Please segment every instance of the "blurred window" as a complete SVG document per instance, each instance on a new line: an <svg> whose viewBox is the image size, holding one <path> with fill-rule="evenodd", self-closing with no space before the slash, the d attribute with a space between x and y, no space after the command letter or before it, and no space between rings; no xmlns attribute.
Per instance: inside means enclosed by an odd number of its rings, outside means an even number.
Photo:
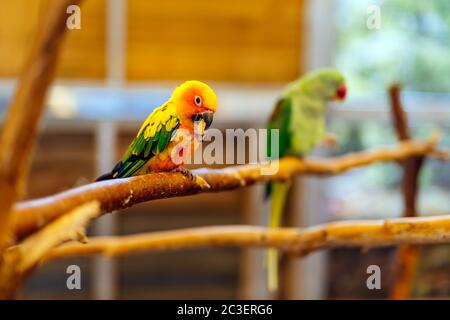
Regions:
<svg viewBox="0 0 450 320"><path fill-rule="evenodd" d="M383 1L365 0L338 0L336 7L336 41L335 62L338 68L345 70L350 89L350 101L347 113L335 108L336 115L331 117L330 130L341 137L341 153L348 152L391 143L397 139L387 113L389 109L386 88L393 80L402 83L404 105L409 112L410 124L413 136L417 138L425 138L434 130L439 129L444 131L443 146L450 146L450 2L446 0L422 1L398 0ZM402 171L397 165L392 163L375 165L365 168L353 170L344 175L331 178L328 184L328 213L343 218L371 218L399 216L402 211L402 196L400 186ZM420 180L419 210L423 214L441 214L450 211L450 166L429 159L422 169ZM369 29L366 24L371 15L376 14L373 5L378 6L381 20L378 29Z"/></svg>
<svg viewBox="0 0 450 320"><path fill-rule="evenodd" d="M384 85L393 80L399 81L409 90L442 93L449 93L450 87L450 1L446 0L415 1L407 0L376 1L372 0L339 0L337 7L337 43L336 62L339 67L346 71L351 82L351 87L358 92L375 92L384 89ZM380 18L379 29L370 29L367 25L368 19L375 18L377 8L379 8Z"/></svg>

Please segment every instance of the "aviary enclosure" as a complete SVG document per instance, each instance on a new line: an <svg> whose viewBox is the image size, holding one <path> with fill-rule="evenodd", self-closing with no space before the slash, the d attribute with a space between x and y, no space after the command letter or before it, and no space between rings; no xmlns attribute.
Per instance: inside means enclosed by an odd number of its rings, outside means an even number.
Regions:
<svg viewBox="0 0 450 320"><path fill-rule="evenodd" d="M5 299L241 299L450 298L450 209L448 135L450 97L449 64L450 7L446 1L301 1L244 1L234 5L225 1L61 0L36 2L1 0L0 69L3 112L0 145L0 298ZM245 143L215 147L214 158L228 159L231 152L244 150L243 162L233 156L230 163L197 163L185 169L153 172L95 182L96 177L111 170L122 156L121 166L111 174L119 175L138 164L139 151L131 158L123 155L147 115L164 102L177 85L194 78L209 84L217 92L217 112L206 96L196 92L194 103L205 106L195 119L219 133L239 129ZM263 129L286 84L310 72L332 65L342 72L348 92L346 102L329 106L326 115L327 130L336 135L324 137L313 152L302 156L290 153L272 161L252 161L249 153L261 147L260 141L250 139L249 129ZM267 226L270 201L264 199L264 184L277 182L290 187L280 227ZM267 247L283 252L277 262L278 289L267 290ZM162 153L162 143L158 142L141 155ZM214 123L205 117L215 111Z"/></svg>

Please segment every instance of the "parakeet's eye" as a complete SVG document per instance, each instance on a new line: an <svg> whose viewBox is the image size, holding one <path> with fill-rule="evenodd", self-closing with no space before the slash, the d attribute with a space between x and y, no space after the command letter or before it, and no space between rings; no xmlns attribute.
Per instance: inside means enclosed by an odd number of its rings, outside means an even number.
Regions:
<svg viewBox="0 0 450 320"><path fill-rule="evenodd" d="M202 100L200 96L195 96L194 103L195 101L196 106L200 107L202 102Z"/></svg>

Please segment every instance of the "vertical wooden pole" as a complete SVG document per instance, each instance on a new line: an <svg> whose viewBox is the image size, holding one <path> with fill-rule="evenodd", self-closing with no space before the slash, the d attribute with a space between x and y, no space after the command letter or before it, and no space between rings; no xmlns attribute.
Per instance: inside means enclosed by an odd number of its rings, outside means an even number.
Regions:
<svg viewBox="0 0 450 320"><path fill-rule="evenodd" d="M406 299L411 295L418 266L420 251L418 246L409 245L399 247L396 258L397 266L395 277L391 292L390 297L397 300ZM417 215L417 208L418 180L421 168L424 161L424 157L416 157L404 160L401 164L403 169L402 189L404 200L404 217L412 217ZM391 105L391 111L392 119L397 135L399 141L411 139L411 136L408 127L408 120L400 99L400 86L394 83L389 89L389 93Z"/></svg>

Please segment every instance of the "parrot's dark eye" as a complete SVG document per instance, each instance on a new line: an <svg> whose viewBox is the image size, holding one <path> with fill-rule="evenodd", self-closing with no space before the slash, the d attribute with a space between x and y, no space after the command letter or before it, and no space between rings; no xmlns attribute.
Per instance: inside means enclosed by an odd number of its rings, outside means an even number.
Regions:
<svg viewBox="0 0 450 320"><path fill-rule="evenodd" d="M202 100L200 96L195 96L194 103L195 101L196 106L200 107L202 102Z"/></svg>

